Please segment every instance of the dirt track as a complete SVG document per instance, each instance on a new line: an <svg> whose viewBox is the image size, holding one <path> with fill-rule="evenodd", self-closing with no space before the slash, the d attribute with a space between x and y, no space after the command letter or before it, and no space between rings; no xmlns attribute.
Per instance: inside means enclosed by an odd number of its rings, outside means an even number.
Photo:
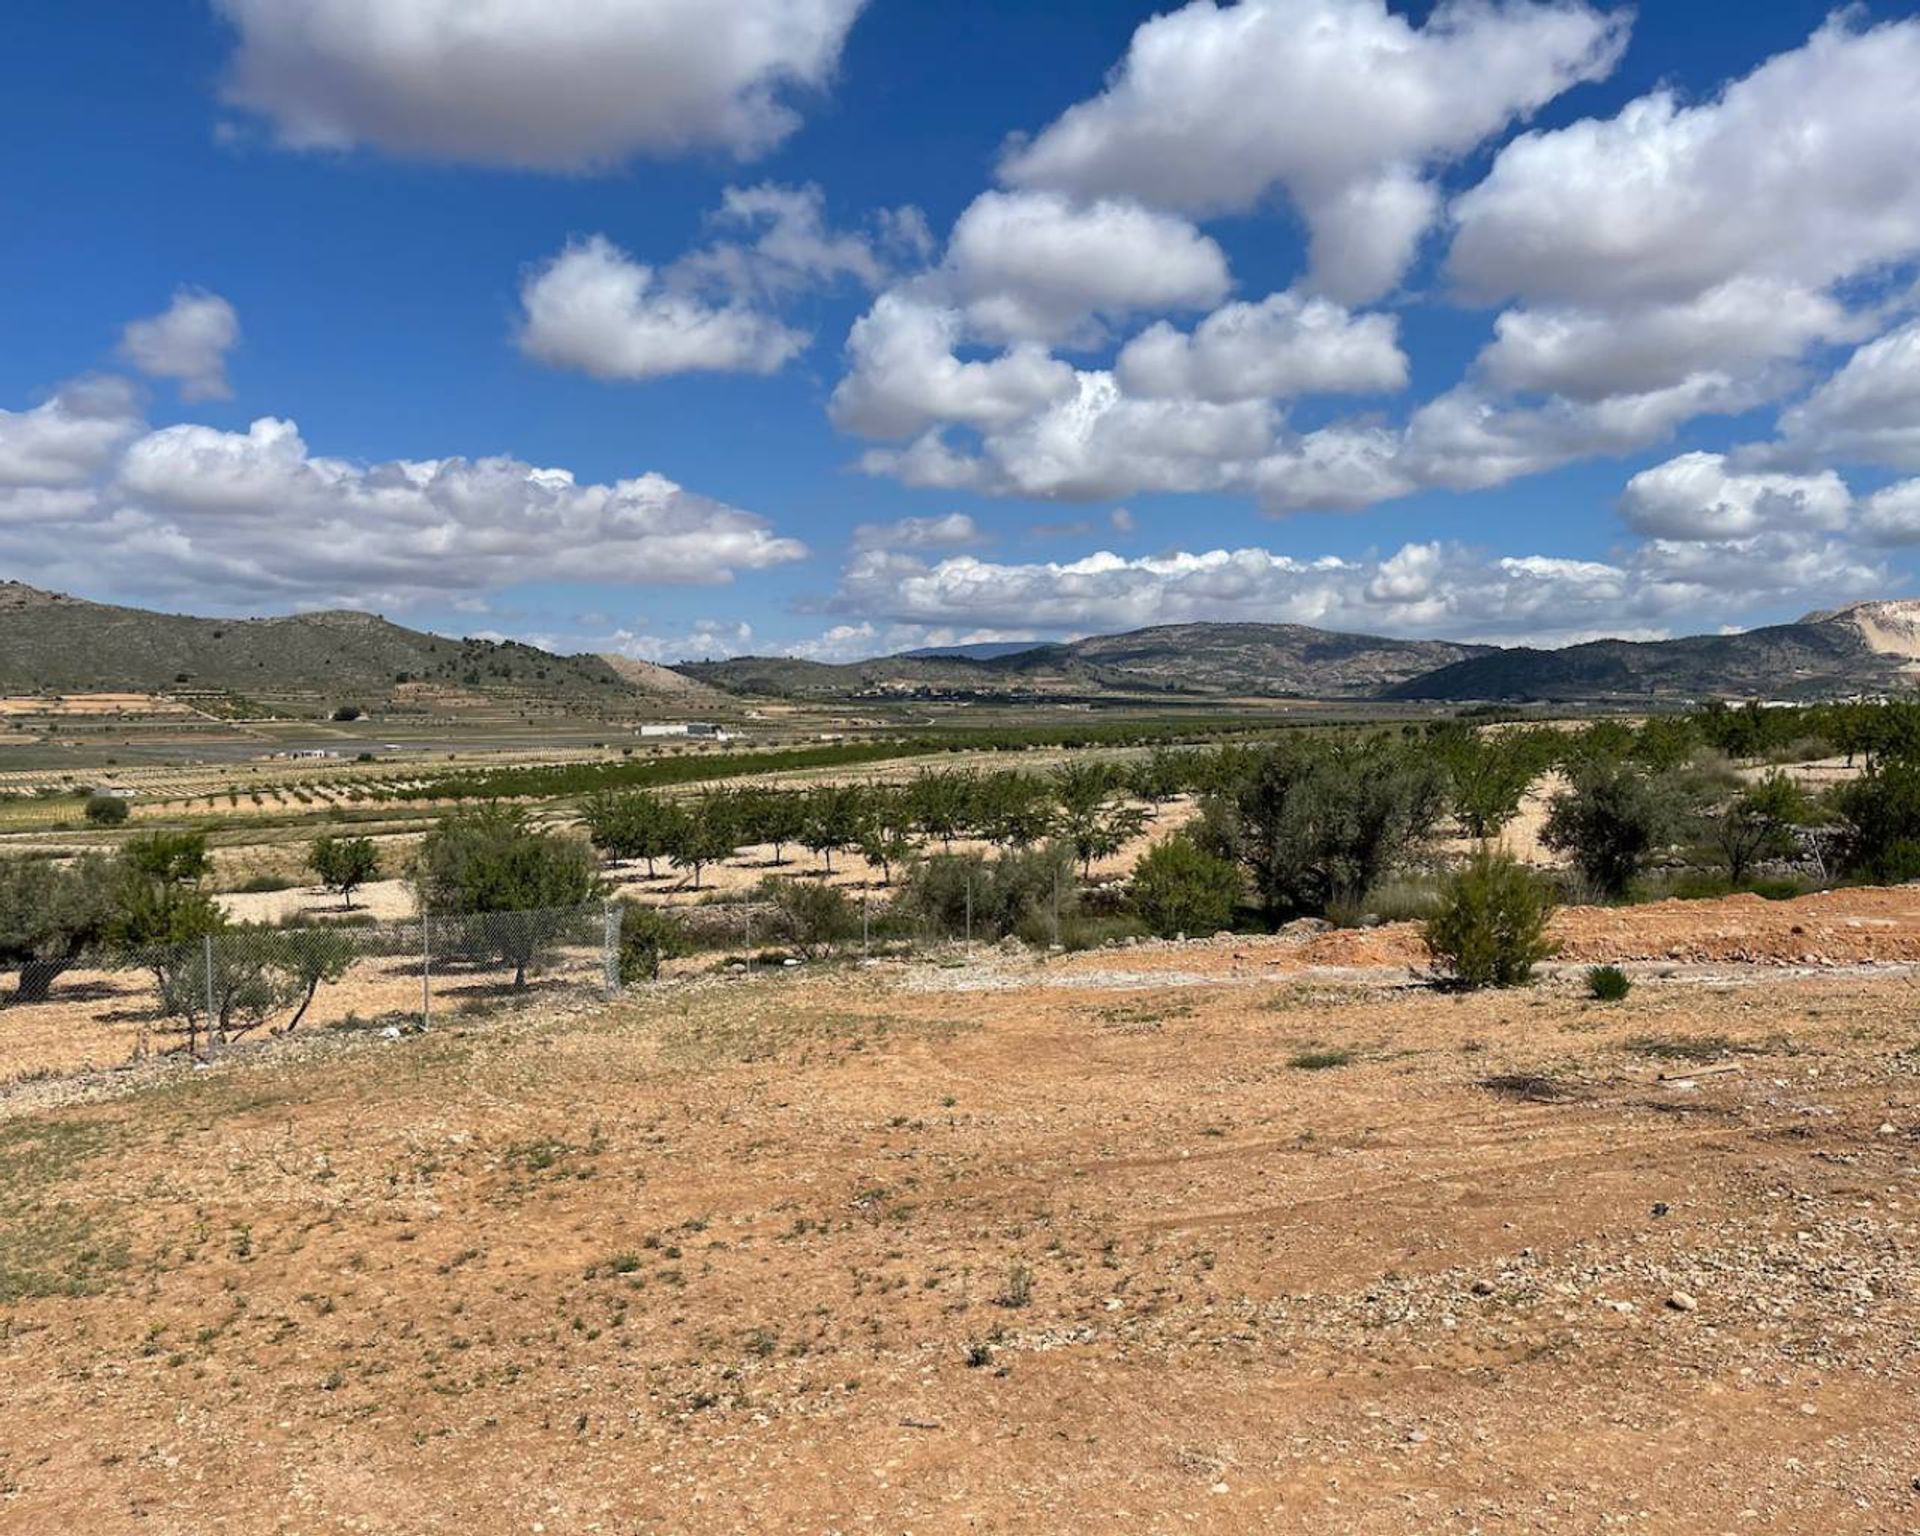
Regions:
<svg viewBox="0 0 1920 1536"><path fill-rule="evenodd" d="M1911 1531L1919 1526L1920 1036L1908 980L1743 967L1718 984L1647 978L1622 1005L1589 1004L1570 981L1469 998L1236 961L1224 940L1002 966L994 992L955 992L975 971L884 967L682 985L615 1007L393 1042L326 1040L57 1111L47 1084L0 1109L0 1262L94 1292L0 1305L0 1527L35 1532L961 1532ZM1888 915L1910 931L1916 892L1837 897L1827 916ZM1702 943L1745 904L1694 904Z"/></svg>

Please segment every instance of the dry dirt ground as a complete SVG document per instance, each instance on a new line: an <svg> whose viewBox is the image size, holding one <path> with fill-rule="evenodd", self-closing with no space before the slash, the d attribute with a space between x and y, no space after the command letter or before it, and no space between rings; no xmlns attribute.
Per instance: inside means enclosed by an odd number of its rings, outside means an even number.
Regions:
<svg viewBox="0 0 1920 1536"><path fill-rule="evenodd" d="M1905 1532L1920 1529L1920 993L1907 969L1667 960L1808 937L1847 960L1920 957L1920 890L1782 904L1706 903L1563 918L1569 952L1600 959L1618 915L1642 979L1622 1004L1589 1003L1569 975L1512 994L1443 995L1393 968L1397 931L1144 946L1039 962L1009 957L705 979L392 1041L327 1032L226 1063L14 1087L0 1115L0 1531L82 1533L1064 1532Z"/></svg>

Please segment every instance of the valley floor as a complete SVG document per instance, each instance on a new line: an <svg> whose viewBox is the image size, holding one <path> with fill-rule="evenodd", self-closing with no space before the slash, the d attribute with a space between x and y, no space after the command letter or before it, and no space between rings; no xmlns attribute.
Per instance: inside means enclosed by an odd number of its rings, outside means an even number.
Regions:
<svg viewBox="0 0 1920 1536"><path fill-rule="evenodd" d="M1639 958L1625 1002L1590 1003L1569 969L1519 993L1448 996L1410 975L1399 931L1140 947L1039 962L1015 957L706 979L398 1040L323 1034L222 1064L16 1085L0 1113L0 1531L96 1533L1054 1532L1903 1532L1920 1523L1920 1013L1908 968L1858 962L1920 959L1920 890L1779 903L1696 903L1563 918L1570 959Z"/></svg>

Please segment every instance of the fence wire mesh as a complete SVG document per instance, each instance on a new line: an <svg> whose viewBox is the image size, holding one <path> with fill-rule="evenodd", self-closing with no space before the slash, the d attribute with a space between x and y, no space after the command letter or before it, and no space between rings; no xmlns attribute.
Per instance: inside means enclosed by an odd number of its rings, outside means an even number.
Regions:
<svg viewBox="0 0 1920 1536"><path fill-rule="evenodd" d="M131 1056L176 1047L206 1058L233 1042L324 1024L360 1022L399 1028L419 1027L472 1010L573 994L610 994L619 988L620 905L595 903L571 908L427 916L388 922L334 921L296 927L235 926L175 943L78 954L19 966L0 992L0 1001L24 1025L36 1023L125 1035Z"/></svg>

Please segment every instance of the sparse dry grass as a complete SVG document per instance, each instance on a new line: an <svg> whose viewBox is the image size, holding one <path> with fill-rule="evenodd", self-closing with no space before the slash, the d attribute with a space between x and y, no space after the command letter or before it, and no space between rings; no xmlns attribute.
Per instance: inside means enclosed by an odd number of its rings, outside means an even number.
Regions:
<svg viewBox="0 0 1920 1536"><path fill-rule="evenodd" d="M1256 958L1208 978L1201 945L962 969L836 966L680 983L609 1006L514 1013L398 1042L335 1032L222 1069L123 1079L91 1103L38 1083L0 1105L0 1272L29 1276L0 1299L0 1524L83 1533L178 1529L468 1531L976 1530L1463 1531L1504 1509L1549 1529L1737 1530L1748 1507L1777 1529L1859 1529L1906 1519L1916 1372L1911 1183L1920 1095L1909 987L1903 977L1775 977L1764 987L1647 980L1619 1005L1594 1009L1571 974L1520 994L1466 996L1305 972L1277 986ZM1679 1089L1654 1076L1671 1042L1724 1053L1744 1069Z"/></svg>

